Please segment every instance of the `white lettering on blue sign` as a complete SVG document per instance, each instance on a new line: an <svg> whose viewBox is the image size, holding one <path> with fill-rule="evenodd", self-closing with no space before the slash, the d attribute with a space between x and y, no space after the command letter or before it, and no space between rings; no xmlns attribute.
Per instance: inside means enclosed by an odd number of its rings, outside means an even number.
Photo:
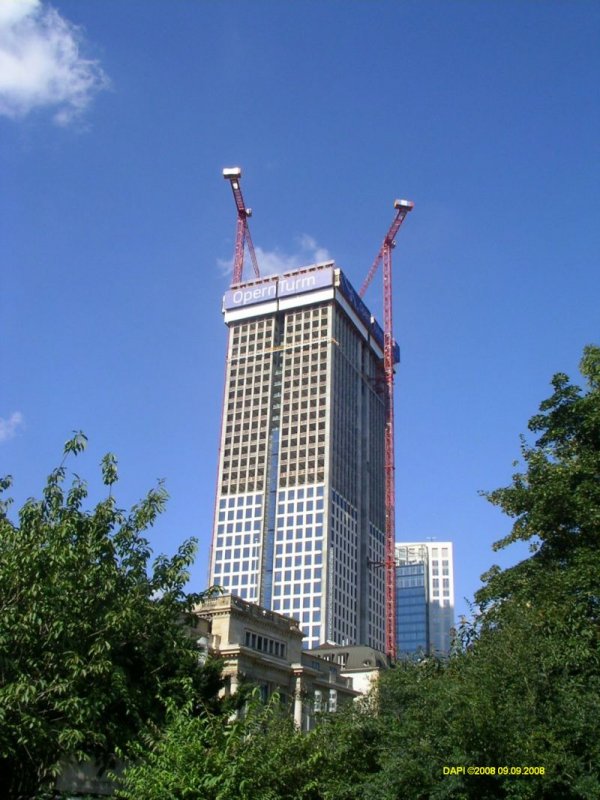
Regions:
<svg viewBox="0 0 600 800"><path fill-rule="evenodd" d="M224 297L224 308L227 310L269 301L279 297L286 297L315 290L324 287L331 286L333 281L333 270L329 267L312 272L278 277L274 276L272 280L263 283L243 286L239 288L228 290Z"/></svg>
<svg viewBox="0 0 600 800"><path fill-rule="evenodd" d="M271 281L256 285L243 286L238 289L228 290L224 297L224 308L229 309L250 305L267 301L276 298L277 294L277 279Z"/></svg>
<svg viewBox="0 0 600 800"><path fill-rule="evenodd" d="M289 277L280 279L279 284L279 295L282 296L293 294L300 292L308 291L315 287L316 281L314 275L309 275L305 276L300 276L293 278Z"/></svg>
<svg viewBox="0 0 600 800"><path fill-rule="evenodd" d="M276 296L276 287L274 283L269 285L263 285L252 288L242 289L237 290L232 293L232 300L235 305L245 305L262 301Z"/></svg>

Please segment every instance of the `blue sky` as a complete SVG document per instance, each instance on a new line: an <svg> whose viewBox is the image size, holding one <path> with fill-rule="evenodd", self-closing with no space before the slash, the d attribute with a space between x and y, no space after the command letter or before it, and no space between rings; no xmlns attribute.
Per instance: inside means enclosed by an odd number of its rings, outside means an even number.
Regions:
<svg viewBox="0 0 600 800"><path fill-rule="evenodd" d="M0 377L0 473L13 473L15 503L39 492L72 429L84 429L90 448L72 468L89 480L92 497L98 498L98 463L104 451L116 452L120 465L119 502L128 507L163 476L171 496L166 514L150 535L155 551L171 553L186 536L200 539L192 587L205 588L214 496L226 336L219 308L228 280L222 265L232 257L235 216L231 193L221 176L222 166L242 165L245 200L253 207L252 231L263 265L289 267L329 255L360 285L393 218L393 198L406 196L416 204L400 233L394 256L394 327L403 354L396 385L397 539L435 538L455 541L457 610L462 613L491 563L510 564L527 553L516 547L495 555L490 545L506 533L511 523L476 493L508 483L527 421L548 393L551 374L562 370L576 378L582 347L599 337L599 5L594 2L352 2L237 2L60 0L51 6L31 0L4 0L0 9ZM380 314L380 275L364 300Z"/></svg>

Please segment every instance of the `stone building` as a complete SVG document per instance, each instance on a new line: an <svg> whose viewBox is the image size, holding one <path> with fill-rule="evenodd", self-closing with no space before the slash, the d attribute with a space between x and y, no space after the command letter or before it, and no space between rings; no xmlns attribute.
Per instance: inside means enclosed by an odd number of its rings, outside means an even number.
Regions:
<svg viewBox="0 0 600 800"><path fill-rule="evenodd" d="M339 664L320 657L319 653L302 650L303 633L297 621L230 595L209 599L195 609L200 622L197 635L206 639L209 651L221 658L224 664L225 694L234 694L242 681L259 686L264 700L277 691L284 703L290 704L297 727L302 730L310 730L319 711L335 711L340 703L351 701L360 694L352 687L352 678L342 675Z"/></svg>

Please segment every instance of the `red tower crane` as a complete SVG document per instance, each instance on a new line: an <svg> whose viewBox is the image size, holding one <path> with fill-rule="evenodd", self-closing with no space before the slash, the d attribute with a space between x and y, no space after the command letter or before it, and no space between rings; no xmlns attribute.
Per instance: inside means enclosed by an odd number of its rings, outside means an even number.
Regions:
<svg viewBox="0 0 600 800"><path fill-rule="evenodd" d="M232 285L242 282L244 258L244 249L247 245L256 278L260 276L259 269L247 219L252 215L252 210L245 205L240 185L241 171L239 167L223 169L223 177L230 182L237 210L237 218L235 247L232 280Z"/></svg>
<svg viewBox="0 0 600 800"><path fill-rule="evenodd" d="M405 200L395 200L396 215L386 235L359 293L363 297L375 274L380 263L383 262L384 347L385 407L386 411L385 434L385 519L384 560L383 564L385 577L385 642L386 652L393 660L396 656L396 636L395 632L396 600L395 525L395 466L394 443L394 356L395 342L393 333L392 284L392 250L395 246L394 239L409 211L413 209L415 203Z"/></svg>

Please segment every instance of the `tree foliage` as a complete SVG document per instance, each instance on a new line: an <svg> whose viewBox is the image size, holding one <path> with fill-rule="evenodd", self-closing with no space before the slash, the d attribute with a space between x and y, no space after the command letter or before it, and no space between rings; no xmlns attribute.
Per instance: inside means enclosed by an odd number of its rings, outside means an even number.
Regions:
<svg viewBox="0 0 600 800"><path fill-rule="evenodd" d="M301 733L295 727L288 709L282 706L276 694L264 705L256 692L248 697L242 715L234 718L195 715L191 707L171 710L167 727L155 737L147 737L145 745L139 747L132 765L126 770L118 794L122 800L219 800L362 800L362 783L373 767L379 729L376 720L364 709L345 708L334 715L323 714L320 725L309 733Z"/></svg>
<svg viewBox="0 0 600 800"><path fill-rule="evenodd" d="M521 440L523 465L508 486L484 494L515 521L511 533L494 546L499 549L519 540L530 541L532 555L510 569L491 568L478 595L475 618L461 624L451 657L398 664L382 676L377 689L367 702L323 718L314 732L299 734L275 697L264 707L250 697L243 716L235 718L199 713L200 673L193 669L195 654L177 622L187 605L183 584L192 549L186 544L173 559L158 558L148 576L149 546L140 531L153 522L165 501L161 485L127 516L116 510L111 494L88 515L80 510L86 490L77 478L68 493L63 489L64 467L52 473L41 501L28 501L21 513L19 526L2 521L0 651L0 745L6 756L1 766L41 764L47 772L62 753L104 751L136 739L120 790L122 800L398 800L596 800L600 788L600 347L587 347L580 367L588 385L582 390L561 373L553 377L553 393L528 424L534 441ZM451 766L495 767L495 774L443 774ZM109 456L102 464L106 484L116 481L116 463ZM543 774L503 774L497 768L543 767ZM185 693L186 681L196 681L195 690ZM74 453L82 443L75 438L69 446Z"/></svg>
<svg viewBox="0 0 600 800"><path fill-rule="evenodd" d="M540 405L540 412L529 421L529 428L537 437L532 445L523 440L521 449L526 471L516 473L510 486L485 493L486 498L516 520L509 535L495 544L497 550L519 540L529 541L536 556L503 573L495 566L487 575L487 584L478 595L478 600L484 607L517 591L526 591L534 571L557 567L562 568L572 563L582 555L593 556L600 542L600 347L586 346L580 368L588 384L586 392L571 383L564 373L557 373L551 381L555 392Z"/></svg>
<svg viewBox="0 0 600 800"><path fill-rule="evenodd" d="M219 717L194 714L192 707L171 710L167 727L157 738L147 737L146 746L138 749L137 760L126 770L118 796L124 800L230 800L309 800L313 795L310 786L316 782L308 739L296 732L287 710L281 707L278 696L274 695L265 706L256 694L249 697L243 716L228 721Z"/></svg>
<svg viewBox="0 0 600 800"><path fill-rule="evenodd" d="M486 583L477 594L478 612L474 623L465 623L461 632L462 646L445 662L432 661L400 667L384 677L380 689L380 714L387 732L380 755L381 770L366 783L365 798L549 798L595 798L600 796L600 390L600 348L586 347L580 368L588 383L584 392L561 373L553 377L553 393L528 424L536 438L532 444L521 441L525 470L515 473L511 485L484 495L515 520L511 533L494 546L498 549L518 540L531 541L533 556L508 569L492 568L485 577ZM444 765L544 766L544 776L441 776Z"/></svg>
<svg viewBox="0 0 600 800"><path fill-rule="evenodd" d="M214 696L220 681L218 664L199 669L197 647L181 624L197 597L184 592L196 542L188 539L171 559L160 555L151 565L151 550L144 532L164 509L168 494L161 482L127 513L119 509L111 492L117 480L117 462L110 453L101 461L102 477L109 495L88 512L83 507L87 494L86 484L76 474L67 488L65 459L83 451L86 439L77 433L65 446L63 463L50 474L41 499L28 499L14 523L8 517L9 500L0 506L0 782L7 797L35 797L44 785L49 785L66 759L110 755L118 747L125 749L151 723L160 724L164 718L166 698L174 705ZM5 478L0 487L8 490L11 479Z"/></svg>
<svg viewBox="0 0 600 800"><path fill-rule="evenodd" d="M246 719L224 727L222 721L175 715L166 737L159 738L128 775L123 798L256 798L260 800L398 800L594 800L600 796L600 667L599 644L600 562L600 348L585 349L581 369L589 384L584 392L561 373L553 378L553 393L529 423L535 442L521 442L525 469L516 473L510 486L487 493L486 497L515 520L512 532L495 546L502 547L520 539L532 542L532 556L508 570L492 567L478 596L475 620L462 623L450 658L401 663L380 678L378 689L368 703L342 714L324 717L319 727L307 735L296 732L270 708L252 710ZM495 774L444 774L444 767L495 767ZM543 767L544 774L501 774L501 768Z"/></svg>

